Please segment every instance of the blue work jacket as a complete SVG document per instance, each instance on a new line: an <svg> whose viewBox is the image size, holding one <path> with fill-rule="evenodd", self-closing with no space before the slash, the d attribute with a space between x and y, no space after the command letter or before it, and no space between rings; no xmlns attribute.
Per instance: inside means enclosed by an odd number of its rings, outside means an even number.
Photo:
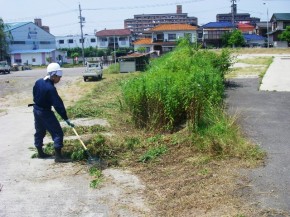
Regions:
<svg viewBox="0 0 290 217"><path fill-rule="evenodd" d="M52 106L56 110L59 115L65 120L67 120L68 119L66 110L64 104L57 91L52 80L48 79L44 80L43 78L36 80L34 87L33 88L33 100L35 104L34 108L36 109L51 110Z"/></svg>

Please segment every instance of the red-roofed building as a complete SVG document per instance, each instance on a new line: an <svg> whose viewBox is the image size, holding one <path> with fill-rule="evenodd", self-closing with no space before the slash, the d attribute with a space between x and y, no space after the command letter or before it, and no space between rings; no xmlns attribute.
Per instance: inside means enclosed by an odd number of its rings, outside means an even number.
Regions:
<svg viewBox="0 0 290 217"><path fill-rule="evenodd" d="M96 31L97 41L97 45L98 47L103 49L108 48L116 49L121 48L127 48L131 46L132 38L132 34L131 30L127 29L108 29L110 30L105 29L97 32Z"/></svg>
<svg viewBox="0 0 290 217"><path fill-rule="evenodd" d="M161 54L164 53L171 51L176 45L176 41L180 38L187 37L192 41L190 42L196 42L197 38L197 28L196 26L192 26L188 24L162 24L160 25L155 27L149 30L147 33L151 34L151 38L146 38L140 39L134 42L134 50L136 50L140 47L144 47L146 48L146 52L151 52L156 51Z"/></svg>
<svg viewBox="0 0 290 217"><path fill-rule="evenodd" d="M253 34L255 30L255 27L249 24L245 23L238 23L237 26L238 30L239 30L243 33Z"/></svg>

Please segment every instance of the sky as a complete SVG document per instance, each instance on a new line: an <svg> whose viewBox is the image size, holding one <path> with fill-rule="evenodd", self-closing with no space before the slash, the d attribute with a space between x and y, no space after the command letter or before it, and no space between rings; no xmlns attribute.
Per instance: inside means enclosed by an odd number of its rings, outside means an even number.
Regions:
<svg viewBox="0 0 290 217"><path fill-rule="evenodd" d="M134 18L135 14L153 14L176 13L176 5L182 5L182 12L198 18L198 25L202 25L207 23L216 21L216 14L221 13L231 13L231 0L146 0L142 1L138 0L85 0L51 0L47 1L35 0L0 0L0 17L5 23L20 22L34 22L34 18L41 18L43 26L49 26L51 34L56 36L75 35L81 35L79 19L80 14L79 7L80 5L82 15L85 19L83 30L83 34L94 34L94 32L106 29L120 29L124 28L124 19ZM290 0L236 0L238 13L248 13L253 17L257 17L264 21L269 20L273 13L290 13Z"/></svg>

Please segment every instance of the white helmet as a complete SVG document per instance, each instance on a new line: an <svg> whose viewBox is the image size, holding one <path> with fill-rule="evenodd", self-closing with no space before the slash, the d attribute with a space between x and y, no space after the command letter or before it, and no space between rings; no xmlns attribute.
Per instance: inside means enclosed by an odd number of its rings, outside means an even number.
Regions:
<svg viewBox="0 0 290 217"><path fill-rule="evenodd" d="M59 64L57 63L50 63L47 67L47 74L51 76L53 75L62 76L62 69L61 69Z"/></svg>
<svg viewBox="0 0 290 217"><path fill-rule="evenodd" d="M47 73L49 73L55 71L61 70L60 65L57 63L50 63L47 67Z"/></svg>

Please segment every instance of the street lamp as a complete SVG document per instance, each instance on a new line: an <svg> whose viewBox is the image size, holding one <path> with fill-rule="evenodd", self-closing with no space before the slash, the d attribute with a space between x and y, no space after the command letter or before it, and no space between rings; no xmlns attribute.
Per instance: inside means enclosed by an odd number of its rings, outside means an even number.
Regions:
<svg viewBox="0 0 290 217"><path fill-rule="evenodd" d="M269 48L269 33L268 35L269 28L269 24L268 19L269 21L268 12L268 7L266 3L264 2L263 4L267 6L267 34L266 32L267 36L267 48Z"/></svg>

